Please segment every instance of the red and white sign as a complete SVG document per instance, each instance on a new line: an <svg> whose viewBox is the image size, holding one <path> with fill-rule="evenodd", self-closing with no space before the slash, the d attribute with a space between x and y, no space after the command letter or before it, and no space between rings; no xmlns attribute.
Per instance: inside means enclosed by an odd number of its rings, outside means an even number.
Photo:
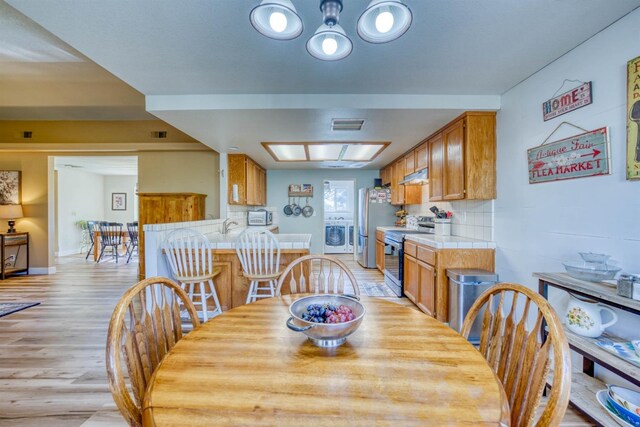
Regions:
<svg viewBox="0 0 640 427"><path fill-rule="evenodd" d="M530 184L600 175L610 174L610 145L607 128L601 128L596 130L533 148L528 150L528 167Z"/></svg>
<svg viewBox="0 0 640 427"><path fill-rule="evenodd" d="M547 101L542 104L544 121L546 121L587 105L592 104L592 82L587 82L569 91L555 97Z"/></svg>

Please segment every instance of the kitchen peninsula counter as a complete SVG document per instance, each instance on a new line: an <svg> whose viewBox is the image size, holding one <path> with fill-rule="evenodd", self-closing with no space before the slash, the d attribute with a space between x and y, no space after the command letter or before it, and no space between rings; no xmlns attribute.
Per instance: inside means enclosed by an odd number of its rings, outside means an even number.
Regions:
<svg viewBox="0 0 640 427"><path fill-rule="evenodd" d="M227 310L245 304L250 282L244 276L242 267L236 253L234 243L240 233L236 232L224 235L219 233L207 234L206 236L210 241L213 247L214 259L214 265L221 268L221 274L215 278L215 284L222 309ZM284 270L292 261L309 253L312 234L274 234L280 245L280 271ZM263 227L251 227L257 230Z"/></svg>

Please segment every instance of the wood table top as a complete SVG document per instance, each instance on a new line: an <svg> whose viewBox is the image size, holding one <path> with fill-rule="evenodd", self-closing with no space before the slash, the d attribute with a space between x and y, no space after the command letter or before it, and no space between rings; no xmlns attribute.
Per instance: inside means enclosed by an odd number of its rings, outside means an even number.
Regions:
<svg viewBox="0 0 640 427"><path fill-rule="evenodd" d="M358 330L341 347L330 349L316 347L301 333L291 331L284 325L289 316L288 305L301 294L266 299L230 310L206 323L183 338L171 351L158 368L148 390L144 404L143 423L150 426L188 425L192 426L229 425L437 425L508 425L509 411L502 387L481 354L457 333L438 321L420 312L382 299L361 297L367 312Z"/></svg>

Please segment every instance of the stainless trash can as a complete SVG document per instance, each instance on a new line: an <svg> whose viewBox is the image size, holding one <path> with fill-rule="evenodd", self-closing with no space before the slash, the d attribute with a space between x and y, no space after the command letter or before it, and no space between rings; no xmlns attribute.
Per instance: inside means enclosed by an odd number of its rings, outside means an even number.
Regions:
<svg viewBox="0 0 640 427"><path fill-rule="evenodd" d="M477 269L447 269L446 271L449 282L449 326L458 332L462 330L464 320L469 310L478 297L485 291L498 282L498 275L493 272ZM478 344L482 325L482 312L477 317L471 329L468 339L471 343Z"/></svg>

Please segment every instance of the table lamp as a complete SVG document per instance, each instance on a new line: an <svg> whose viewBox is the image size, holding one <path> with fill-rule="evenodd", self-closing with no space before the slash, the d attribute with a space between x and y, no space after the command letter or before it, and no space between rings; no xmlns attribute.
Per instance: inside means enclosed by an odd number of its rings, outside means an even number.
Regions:
<svg viewBox="0 0 640 427"><path fill-rule="evenodd" d="M14 228L15 224L15 218L22 218L23 216L22 206L18 204L13 204L11 205L0 205L0 219L7 219L9 227L8 233L15 233L16 229Z"/></svg>

